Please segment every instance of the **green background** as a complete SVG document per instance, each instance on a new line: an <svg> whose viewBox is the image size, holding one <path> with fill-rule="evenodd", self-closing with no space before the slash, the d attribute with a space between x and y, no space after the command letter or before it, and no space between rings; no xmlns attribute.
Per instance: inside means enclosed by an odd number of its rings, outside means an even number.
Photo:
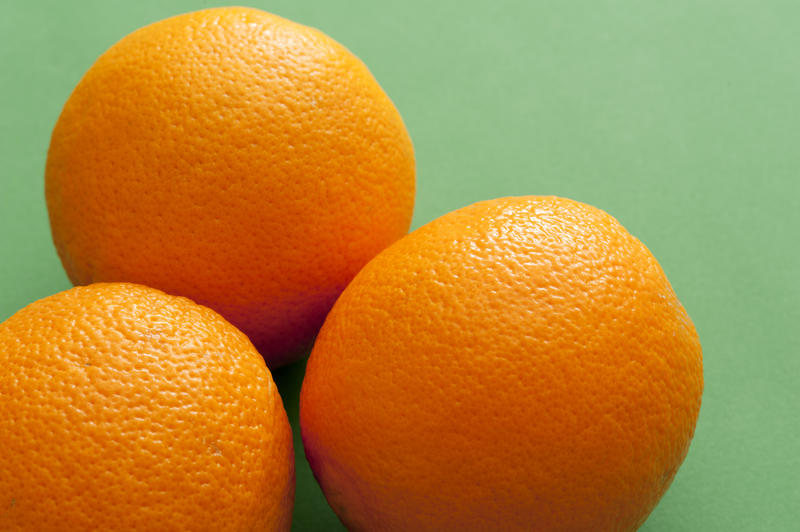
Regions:
<svg viewBox="0 0 800 532"><path fill-rule="evenodd" d="M800 323L800 185L800 3L793 1L456 1L410 0L395 3L267 0L246 3L324 30L363 59L399 108L414 140L418 167L418 194L413 227L476 200L507 195L556 194L587 202L610 212L654 251L695 323L703 343L706 385L701 414L690 453L672 486L642 529L648 531L798 530L800 514L800 363L797 327ZM27 303L69 287L51 243L43 194L43 169L51 129L70 91L99 54L128 32L166 16L219 4L200 1L0 1L0 321ZM340 528L314 481L296 438L298 466L295 530L335 530ZM275 372L293 425L297 429L297 398L303 371L302 363Z"/></svg>

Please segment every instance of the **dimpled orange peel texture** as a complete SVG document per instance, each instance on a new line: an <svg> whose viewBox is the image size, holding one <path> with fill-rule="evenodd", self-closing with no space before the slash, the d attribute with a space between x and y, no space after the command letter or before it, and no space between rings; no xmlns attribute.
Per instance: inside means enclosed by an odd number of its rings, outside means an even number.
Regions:
<svg viewBox="0 0 800 532"><path fill-rule="evenodd" d="M554 197L521 197L484 201L445 215L406 236L372 260L344 291L326 320L311 354L301 394L301 426L306 455L330 504L350 530L510 530L540 531L633 530L641 525L666 490L687 453L699 411L703 385L701 347L693 325L653 255L611 216L585 204Z"/></svg>
<svg viewBox="0 0 800 532"><path fill-rule="evenodd" d="M244 335L216 313L185 298L170 296L154 289L124 282L73 288L28 305L0 325L0 431L3 449L0 455L0 529L48 531L254 530L289 531L294 497L294 461L291 430L276 387L263 359Z"/></svg>
<svg viewBox="0 0 800 532"><path fill-rule="evenodd" d="M52 134L46 168L46 195L54 242L70 280L79 285L102 281L131 281L189 297L216 310L248 335L272 368L282 365L302 354L341 290L370 258L408 231L414 203L415 169L412 145L399 113L363 63L341 45L320 32L256 9L226 6L179 15L144 27L119 40L88 69L67 101Z"/></svg>

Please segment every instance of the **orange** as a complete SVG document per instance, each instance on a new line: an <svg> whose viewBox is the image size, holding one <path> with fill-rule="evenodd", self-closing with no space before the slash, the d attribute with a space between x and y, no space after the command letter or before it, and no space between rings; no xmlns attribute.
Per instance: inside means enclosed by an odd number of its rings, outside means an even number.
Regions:
<svg viewBox="0 0 800 532"><path fill-rule="evenodd" d="M695 329L654 257L611 216L595 208L570 200L551 197L520 197L481 202L443 216L398 241L372 260L344 291L326 320L311 354L301 394L301 426L307 457L331 506L350 530L468 530L587 531L633 530L642 524L670 483L687 452L699 411L703 386L701 348Z"/></svg>
<svg viewBox="0 0 800 532"><path fill-rule="evenodd" d="M30 304L0 325L0 432L3 446L0 455L0 530L238 530L289 530L294 494L293 439L280 396L264 361L245 336L212 310L187 300L135 284L115 283L77 287Z"/></svg>
<svg viewBox="0 0 800 532"><path fill-rule="evenodd" d="M148 285L211 306L248 335L272 368L293 360L312 339L338 294L369 259L408 231L414 203L415 167L412 145L399 113L363 63L344 47L318 31L255 9L227 7L179 15L136 30L106 51L85 74L66 103L53 132L46 165L46 194L53 239L69 278L78 285L101 281L127 281Z"/></svg>

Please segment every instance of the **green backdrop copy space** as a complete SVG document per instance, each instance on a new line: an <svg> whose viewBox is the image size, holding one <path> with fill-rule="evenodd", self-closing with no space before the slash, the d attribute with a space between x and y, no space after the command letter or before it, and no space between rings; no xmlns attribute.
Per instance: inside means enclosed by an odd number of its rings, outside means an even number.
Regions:
<svg viewBox="0 0 800 532"><path fill-rule="evenodd" d="M244 2L325 31L361 57L399 108L414 140L419 174L414 227L473 201L506 195L555 194L590 203L611 213L655 253L696 325L704 347L706 389L696 435L688 456L667 494L642 529L646 531L795 530L800 516L800 447L799 390L800 256L797 245L800 226L800 3L774 0L574 1L408 1L398 3L267 0ZM129 31L169 15L222 4L199 1L1 1L0 27L0 161L0 321L31 301L70 287L51 243L43 194L43 172L50 132L68 94L97 56ZM303 362L275 372L294 429L298 472L294 530L336 530L342 528L326 504L305 462L298 433L298 395L303 373Z"/></svg>

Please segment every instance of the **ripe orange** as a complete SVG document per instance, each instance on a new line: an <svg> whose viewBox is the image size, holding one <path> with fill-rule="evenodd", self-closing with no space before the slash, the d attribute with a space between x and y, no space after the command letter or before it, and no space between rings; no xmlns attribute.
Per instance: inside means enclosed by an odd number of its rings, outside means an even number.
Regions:
<svg viewBox="0 0 800 532"><path fill-rule="evenodd" d="M46 167L46 194L54 242L70 279L77 285L101 281L129 281L152 286L214 308L248 335L272 368L291 361L313 337L338 294L370 258L407 232L413 210L415 171L412 145L400 115L363 63L343 47L320 32L255 9L227 7L200 11L169 18L133 32L106 51L86 73L66 103L53 132Z"/></svg>
<svg viewBox="0 0 800 532"><path fill-rule="evenodd" d="M294 472L291 430L278 392L265 363L246 337L213 311L187 300L142 286L120 283L74 288L33 303L0 324L0 431L3 446L0 455L0 530L289 530L294 496Z"/></svg>
<svg viewBox="0 0 800 532"><path fill-rule="evenodd" d="M482 202L445 215L396 242L369 263L341 295L322 328L311 355L301 393L301 426L307 457L333 509L351 530L632 530L641 524L666 490L688 450L699 411L703 384L701 348L695 329L651 252L606 213L581 203L553 197L521 197Z"/></svg>

